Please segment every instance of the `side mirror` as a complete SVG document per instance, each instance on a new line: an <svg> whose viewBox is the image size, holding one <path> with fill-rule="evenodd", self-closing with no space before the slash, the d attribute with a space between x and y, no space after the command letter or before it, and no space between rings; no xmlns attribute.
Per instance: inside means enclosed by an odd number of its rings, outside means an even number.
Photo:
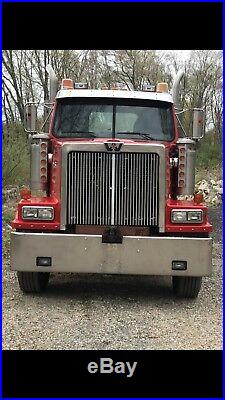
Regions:
<svg viewBox="0 0 225 400"><path fill-rule="evenodd" d="M204 113L203 109L198 108L194 108L193 111L193 116L192 135L192 139L196 139L195 140L203 138L204 134Z"/></svg>
<svg viewBox="0 0 225 400"><path fill-rule="evenodd" d="M34 133L36 132L37 114L37 105L34 103L28 103L25 105L24 120L24 127L25 131L30 133Z"/></svg>

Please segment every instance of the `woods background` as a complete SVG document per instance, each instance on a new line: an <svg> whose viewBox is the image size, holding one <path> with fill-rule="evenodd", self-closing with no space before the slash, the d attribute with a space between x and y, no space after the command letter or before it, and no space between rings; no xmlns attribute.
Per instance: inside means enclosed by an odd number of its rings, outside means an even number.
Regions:
<svg viewBox="0 0 225 400"><path fill-rule="evenodd" d="M3 77L2 96L3 126L3 187L24 185L29 183L29 143L27 135L23 130L24 108L25 103L30 101L37 102L42 107L44 99L48 99L48 75L46 71L46 65L50 63L54 69L59 80L66 77L71 78L77 82L88 82L89 88L95 89L105 86L109 89L117 82L139 90L144 82L155 84L162 81L166 81L171 91L174 75L181 67L186 73L181 85L182 93L182 104L184 108L203 107L206 114L205 126L206 130L205 138L200 142L197 158L197 166L199 170L221 171L222 149L222 51L202 50L189 51L188 59L182 56L182 52L176 51L132 50L3 50ZM187 112L184 122L186 133L191 129L191 115Z"/></svg>

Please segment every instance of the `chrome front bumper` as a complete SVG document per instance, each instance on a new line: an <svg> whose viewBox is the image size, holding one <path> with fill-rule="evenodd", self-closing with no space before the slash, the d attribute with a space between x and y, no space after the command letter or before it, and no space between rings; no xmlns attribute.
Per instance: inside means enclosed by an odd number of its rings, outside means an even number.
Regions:
<svg viewBox="0 0 225 400"><path fill-rule="evenodd" d="M163 275L196 276L203 276L210 275L212 270L212 238L207 238L153 237L137 237L131 236L123 237L123 244L114 244L102 243L102 235L94 235L59 234L49 233L33 233L11 232L11 270L30 271L87 273L120 274ZM36 266L36 257L52 257L52 267L42 267ZM172 262L173 260L187 261L187 270L183 271L172 271Z"/></svg>

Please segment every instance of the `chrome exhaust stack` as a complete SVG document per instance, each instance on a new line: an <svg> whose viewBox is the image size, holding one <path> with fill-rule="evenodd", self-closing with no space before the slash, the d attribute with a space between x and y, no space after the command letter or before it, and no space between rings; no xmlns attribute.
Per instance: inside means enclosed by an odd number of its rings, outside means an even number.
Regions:
<svg viewBox="0 0 225 400"><path fill-rule="evenodd" d="M49 75L49 100L51 103L54 102L58 89L58 83L59 85L58 79L51 65L49 63L46 68L47 71Z"/></svg>
<svg viewBox="0 0 225 400"><path fill-rule="evenodd" d="M195 188L195 174L196 152L196 145L195 141L190 138L186 136L186 137L178 139L177 144L179 152L178 177L178 196L193 196ZM172 96L174 103L175 111L177 118L179 124L184 133L185 133L182 123L182 115L183 110L180 99L180 83L184 75L184 70L179 70L175 78L172 89Z"/></svg>
<svg viewBox="0 0 225 400"><path fill-rule="evenodd" d="M172 96L174 103L176 113L178 113L182 111L183 110L180 101L180 85L181 79L182 79L184 75L184 71L183 70L179 70L175 78L172 89Z"/></svg>
<svg viewBox="0 0 225 400"><path fill-rule="evenodd" d="M48 161L49 139L48 128L49 130L49 118L51 114L53 104L57 93L59 84L58 79L51 65L47 65L46 69L49 75L49 100L45 100L44 105L44 122L42 127L43 131L42 133L37 133L31 137L31 165L30 169L31 173L30 178L30 184L31 190L33 195L39 195L45 196L46 194L41 194L38 192L47 192L48 186Z"/></svg>

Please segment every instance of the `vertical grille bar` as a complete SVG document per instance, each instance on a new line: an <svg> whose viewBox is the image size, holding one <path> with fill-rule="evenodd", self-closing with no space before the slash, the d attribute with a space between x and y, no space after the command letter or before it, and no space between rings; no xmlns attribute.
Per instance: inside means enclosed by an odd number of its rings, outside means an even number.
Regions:
<svg viewBox="0 0 225 400"><path fill-rule="evenodd" d="M111 217L112 219L111 212L112 208L111 207L112 198L111 194L112 174L112 163L111 156L110 154L106 154L107 164L106 172L107 182L107 202L106 202L107 224L110 225L111 223Z"/></svg>
<svg viewBox="0 0 225 400"><path fill-rule="evenodd" d="M153 200L152 213L152 217L154 220L156 216L155 213L155 195L154 191L155 185L155 175L154 171L155 167L155 156L154 154L152 158L153 158L152 172L153 178L153 184L152 188L153 186L152 195Z"/></svg>
<svg viewBox="0 0 225 400"><path fill-rule="evenodd" d="M125 209L124 205L125 201L124 191L125 177L126 176L124 172L125 155L120 153L119 158L121 161L120 175L121 183L120 185L121 189L121 208L119 213L120 219L119 218L119 223L121 226L121 222L124 217L125 219L124 213L124 209Z"/></svg>
<svg viewBox="0 0 225 400"><path fill-rule="evenodd" d="M154 153L118 153L114 154L103 152L70 152L68 155L67 192L67 225L79 224L104 225L157 226L158 222L159 182L159 156Z"/></svg>
<svg viewBox="0 0 225 400"><path fill-rule="evenodd" d="M71 159L72 155L70 153L68 156L68 179L67 186L70 187L71 187L72 183L71 182L71 173L72 169L71 164ZM68 193L67 210L67 217L70 222L71 219L71 200L72 190Z"/></svg>
<svg viewBox="0 0 225 400"><path fill-rule="evenodd" d="M106 154L104 153L102 153L103 162L102 167L102 199L102 221L105 221L105 207L106 203L105 199L106 195L105 196L106 191L105 176L106 158Z"/></svg>
<svg viewBox="0 0 225 400"><path fill-rule="evenodd" d="M159 199L159 157L156 157L155 172L155 180L156 184L155 195L155 200L156 208L158 207ZM157 213L157 217L156 215L157 223L158 225L158 218L159 220L158 211Z"/></svg>

